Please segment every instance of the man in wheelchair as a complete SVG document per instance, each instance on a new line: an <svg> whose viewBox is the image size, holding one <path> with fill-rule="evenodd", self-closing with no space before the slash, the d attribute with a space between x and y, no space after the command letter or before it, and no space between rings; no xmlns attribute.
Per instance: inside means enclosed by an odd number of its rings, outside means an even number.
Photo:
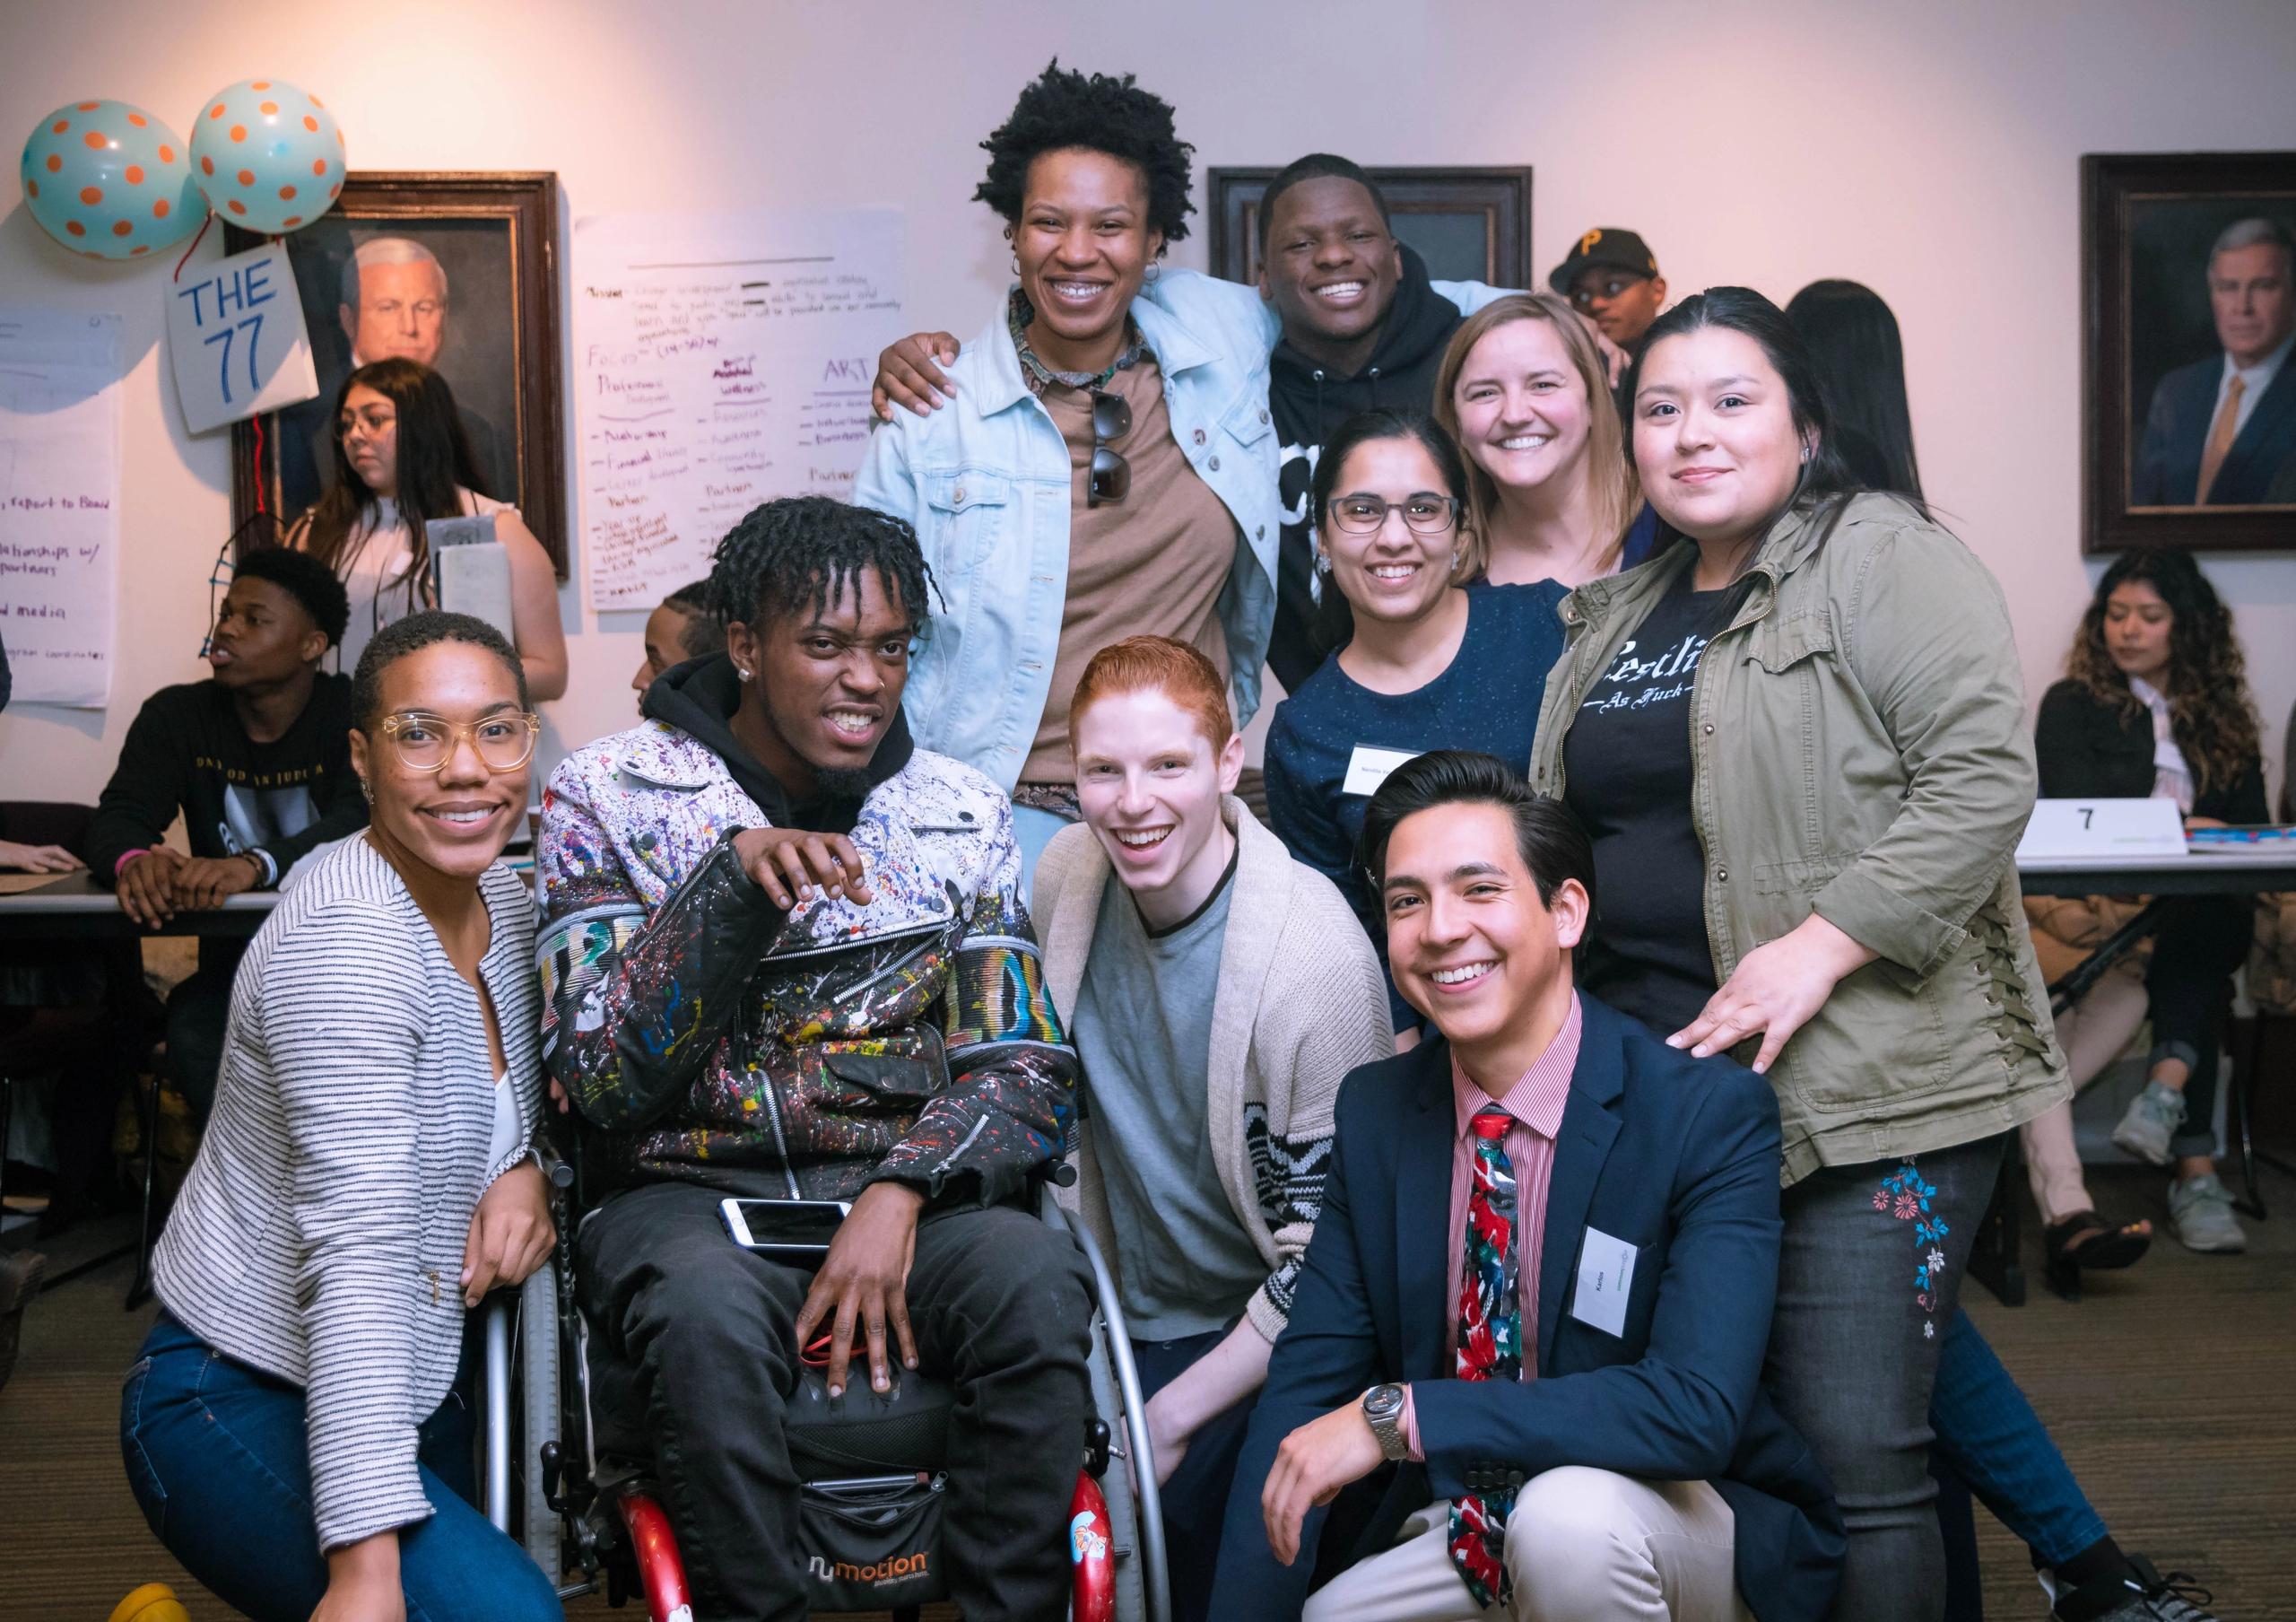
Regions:
<svg viewBox="0 0 2296 1622"><path fill-rule="evenodd" d="M727 651L673 667L645 694L645 724L585 746L561 764L545 791L541 849L545 1064L582 1120L597 1203L576 1237L578 1295L598 1353L628 1369L687 1572L704 1616L796 1618L807 1609L787 1409L808 1353L839 1394L852 1353L879 1393L920 1365L953 1384L943 1540L950 1592L970 1622L1062 1615L1070 1590L1064 1529L1086 1426L1091 1282L1072 1241L1027 1209L1032 1174L1058 1158L1072 1115L1076 1062L1044 990L1006 797L979 772L913 746L900 708L911 643L924 628L930 577L906 522L816 497L772 501L749 513L717 549L709 608L727 623ZM852 1202L816 1271L755 1254L733 1243L718 1208L727 1197Z"/></svg>

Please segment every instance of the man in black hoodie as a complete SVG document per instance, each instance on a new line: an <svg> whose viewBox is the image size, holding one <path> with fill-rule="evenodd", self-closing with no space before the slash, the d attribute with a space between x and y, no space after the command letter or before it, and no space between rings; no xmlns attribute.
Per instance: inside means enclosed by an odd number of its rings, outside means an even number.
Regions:
<svg viewBox="0 0 2296 1622"><path fill-rule="evenodd" d="M1419 254L1393 237L1385 198L1370 174L1346 158L1314 153L1292 162L1271 181L1259 208L1260 292L1282 321L1282 335L1271 356L1270 406L1280 438L1283 526L1278 563L1278 601L1267 661L1286 691L1296 691L1346 635L1349 620L1344 599L1321 604L1309 490L1322 444L1352 414L1378 407L1428 411L1443 352L1467 312L1499 294L1479 283L1433 283Z"/></svg>

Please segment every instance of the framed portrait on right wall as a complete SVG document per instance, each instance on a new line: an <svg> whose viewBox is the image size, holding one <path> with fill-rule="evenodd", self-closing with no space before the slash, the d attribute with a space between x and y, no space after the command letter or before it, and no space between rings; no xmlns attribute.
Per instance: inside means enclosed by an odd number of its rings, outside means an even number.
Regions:
<svg viewBox="0 0 2296 1622"><path fill-rule="evenodd" d="M2212 550L2296 550L2296 153L2088 155L2082 159L2084 347L2085 550L2094 554L2160 545Z"/></svg>

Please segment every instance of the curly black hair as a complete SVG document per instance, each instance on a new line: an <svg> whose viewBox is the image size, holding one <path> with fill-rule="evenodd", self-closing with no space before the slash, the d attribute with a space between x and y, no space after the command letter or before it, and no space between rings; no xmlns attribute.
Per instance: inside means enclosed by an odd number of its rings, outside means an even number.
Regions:
<svg viewBox="0 0 2296 1622"><path fill-rule="evenodd" d="M235 578L267 580L295 598L326 638L329 648L339 645L348 625L350 609L346 589L333 570L309 553L274 545L248 553L235 565Z"/></svg>
<svg viewBox="0 0 2296 1622"><path fill-rule="evenodd" d="M1148 190L1148 223L1169 244L1187 237L1193 146L1177 137L1171 104L1136 85L1132 74L1119 76L1061 70L1056 58L1040 76L1025 86L1006 121L980 144L991 156L987 174L974 195L1010 223L1016 223L1022 212L1030 167L1036 158L1050 152L1081 149L1101 153L1133 165L1142 172Z"/></svg>
<svg viewBox="0 0 2296 1622"><path fill-rule="evenodd" d="M873 569L895 595L918 631L928 618L927 595L934 584L914 528L900 518L818 495L771 500L753 509L718 544L705 589L708 611L722 622L742 622L759 627L785 614L826 609L864 569Z"/></svg>

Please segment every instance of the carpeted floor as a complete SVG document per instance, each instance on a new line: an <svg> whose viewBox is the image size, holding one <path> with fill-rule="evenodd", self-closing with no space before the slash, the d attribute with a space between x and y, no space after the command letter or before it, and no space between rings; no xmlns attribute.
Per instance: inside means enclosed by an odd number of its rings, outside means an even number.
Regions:
<svg viewBox="0 0 2296 1622"><path fill-rule="evenodd" d="M2032 1224L2027 1227L2033 1297L2022 1310L2006 1311L1980 1292L1972 1311L2029 1393L2121 1542L2196 1575L2213 1591L2225 1622L2296 1622L2296 1578L2290 1570L2296 1535L2296 1180L2268 1174L2264 1191L2279 1214L2250 1227L2253 1247L2244 1258L2198 1258L2164 1242L2134 1271L2092 1279L2086 1302L2070 1306L2040 1290ZM20 1366L0 1395L0 1622L100 1622L121 1596L141 1582L172 1583L196 1622L220 1622L224 1610L198 1590L147 1533L123 1480L117 1448L117 1382L151 1318L120 1310L130 1264L122 1260L46 1294L27 1314ZM2046 1614L2022 1548L1980 1512L1988 1617L2028 1620ZM2158 1179L2134 1173L2100 1173L2092 1188L2106 1208L2166 1218ZM104 1234L79 1233L53 1250L59 1267L94 1251ZM587 1598L569 1609L576 1618L631 1617Z"/></svg>

